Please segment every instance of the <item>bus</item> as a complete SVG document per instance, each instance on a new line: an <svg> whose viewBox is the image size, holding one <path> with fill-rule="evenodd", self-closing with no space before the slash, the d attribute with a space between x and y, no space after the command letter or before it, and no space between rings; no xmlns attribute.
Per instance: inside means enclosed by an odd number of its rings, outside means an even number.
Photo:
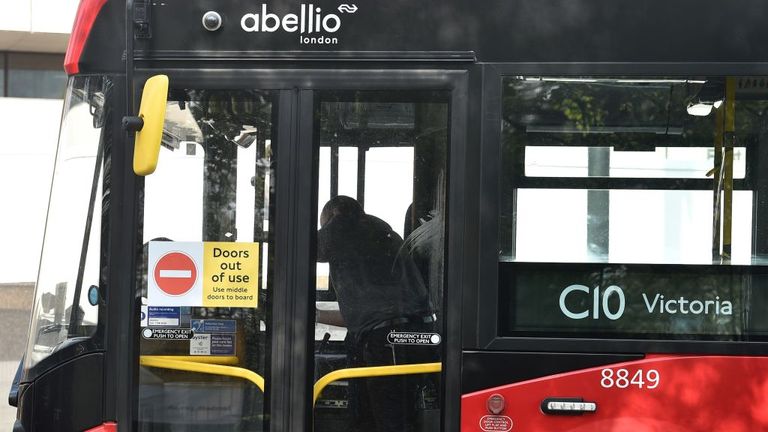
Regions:
<svg viewBox="0 0 768 432"><path fill-rule="evenodd" d="M69 76L27 347L9 402L18 409L14 431L439 431L456 432L631 431L768 431L768 56L768 3L756 0L601 1L591 0L390 1L386 4L335 1L81 0L64 64Z"/></svg>

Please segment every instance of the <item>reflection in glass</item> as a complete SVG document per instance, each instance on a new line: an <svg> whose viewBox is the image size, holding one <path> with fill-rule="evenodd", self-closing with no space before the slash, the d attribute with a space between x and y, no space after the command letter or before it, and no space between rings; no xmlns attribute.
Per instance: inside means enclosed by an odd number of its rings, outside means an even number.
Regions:
<svg viewBox="0 0 768 432"><path fill-rule="evenodd" d="M618 151L612 147L531 146L526 146L525 151L525 175L529 177L579 177L648 178L676 178L703 179L712 168L714 163L714 153L712 147L657 147L652 151ZM734 179L744 178L746 170L746 149L738 146L734 151ZM608 163L606 174L589 172L590 161L595 161L594 155L590 159L590 152L605 150Z"/></svg>
<svg viewBox="0 0 768 432"><path fill-rule="evenodd" d="M339 369L369 366L432 363L440 360L440 345L408 346L388 339L395 332L409 331L432 335L440 340L444 253L446 161L448 141L448 100L446 92L322 92L317 110L319 136L315 139L319 150L317 263L316 274L317 323L315 327L315 379ZM426 375L338 381L325 389L315 405L314 431L369 430L439 431L439 377Z"/></svg>
<svg viewBox="0 0 768 432"><path fill-rule="evenodd" d="M763 242L752 242L759 220L753 220L754 194L743 189L756 186L763 171L755 170L764 137L764 117L768 103L768 92L746 79L696 77L686 78L596 78L512 77L504 79L503 137L501 169L500 250L501 260L586 262L711 263L713 259L748 264L761 259ZM687 111L688 104L702 99L702 93L719 91L724 101L727 82L736 94L708 116L691 116ZM725 109L733 109L735 119L726 125Z"/></svg>
<svg viewBox="0 0 768 432"><path fill-rule="evenodd" d="M114 86L109 79L98 76L72 78L68 85L51 193L44 241L33 309L29 343L25 358L25 367L29 368L68 344L84 340L95 333L98 322L98 305L89 304L87 293L91 286L101 287L100 273L102 205L107 206L108 193L102 190L104 177L103 169L105 144L101 142L101 130L110 107L106 103Z"/></svg>
<svg viewBox="0 0 768 432"><path fill-rule="evenodd" d="M506 77L503 81L503 138L501 147L498 269L502 336L668 339L763 340L768 336L767 303L768 213L767 145L768 93L764 78L743 77L629 78ZM696 104L707 104L707 110L691 112Z"/></svg>
<svg viewBox="0 0 768 432"><path fill-rule="evenodd" d="M263 91L174 89L170 92L163 135L163 144L157 171L145 180L143 208L143 246L139 252L143 267L139 270L137 288L148 316L146 325L150 327L166 324L189 328L195 324L201 329L194 340L181 342L141 339L141 356L171 356L176 359L214 364L248 370L264 378L268 376L270 305L273 270L273 227L270 223L274 202L274 134L272 94ZM255 243L259 249L258 308L215 308L189 307L171 308L171 318L153 318L154 305L146 305L147 243L152 241L239 242ZM254 384L244 379L142 366L140 379L139 430L210 431L265 431L265 394ZM201 326L200 320L206 320L211 327ZM193 349L194 343L203 344Z"/></svg>

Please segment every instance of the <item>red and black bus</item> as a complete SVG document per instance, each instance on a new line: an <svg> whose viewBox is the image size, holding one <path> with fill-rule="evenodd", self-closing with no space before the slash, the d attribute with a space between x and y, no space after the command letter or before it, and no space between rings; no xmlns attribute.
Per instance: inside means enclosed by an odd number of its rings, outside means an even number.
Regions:
<svg viewBox="0 0 768 432"><path fill-rule="evenodd" d="M19 409L14 431L378 431L391 414L376 398L402 404L412 431L768 431L768 63L766 2L700 0L613 2L592 0L394 1L379 5L328 1L81 0L64 66L69 77L28 346L10 402ZM381 227L418 284L426 308L406 313L391 305L392 290L348 299L339 263L326 258L324 205L340 196L349 197ZM381 332L385 359L358 362L361 336ZM362 263L361 234L336 247ZM402 380L404 392L372 391L377 380ZM339 311L347 324L321 318ZM417 353L407 362L398 353Z"/></svg>

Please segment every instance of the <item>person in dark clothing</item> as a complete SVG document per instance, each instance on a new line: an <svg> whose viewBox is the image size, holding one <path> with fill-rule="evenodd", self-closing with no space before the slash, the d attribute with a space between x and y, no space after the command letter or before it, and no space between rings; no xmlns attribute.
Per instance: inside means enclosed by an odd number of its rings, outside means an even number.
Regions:
<svg viewBox="0 0 768 432"><path fill-rule="evenodd" d="M323 207L320 218L321 228L318 232L318 262L329 262L331 285L336 293L339 304L339 312L318 310L317 321L329 324L346 326L348 330L347 341L352 366L376 366L433 362L438 360L437 347L397 345L390 344L387 339L391 331L434 332L435 317L426 288L415 264L403 247L403 239L383 220L365 213L357 201L347 196L336 196ZM417 390L424 380L417 376L395 376L357 380L352 380L361 403L371 408L360 414L361 418L372 416L377 432L412 431L416 416Z"/></svg>

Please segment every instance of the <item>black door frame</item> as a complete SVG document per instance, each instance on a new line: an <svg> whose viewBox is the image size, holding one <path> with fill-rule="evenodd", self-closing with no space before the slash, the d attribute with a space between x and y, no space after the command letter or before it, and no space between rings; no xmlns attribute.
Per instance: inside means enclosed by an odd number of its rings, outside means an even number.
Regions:
<svg viewBox="0 0 768 432"><path fill-rule="evenodd" d="M281 147L276 157L277 169L275 182L281 192L276 195L275 219L284 222L275 226L275 262L283 264L276 267L272 298L271 361L267 380L269 387L269 430L275 432L312 431L313 335L314 292L307 288L314 285L314 251L317 198L314 183L317 171L317 155L314 146L314 98L316 90L451 90L450 139L448 169L447 265L445 269L444 311L451 319L445 320L444 337L442 431L459 431L461 343L461 300L464 262L472 259L465 254L464 223L472 206L465 206L467 172L468 112L469 69L460 64L451 64L457 68L444 69L447 65L415 69L317 69L140 69L136 71L137 88L150 76L161 73L168 75L171 87L222 89L246 88L277 91L277 139ZM130 383L133 407L118 415L118 424L136 424L138 388L138 342L133 341L134 354L114 359L122 364L115 369L125 376L120 381ZM135 199L134 226L139 226L138 211L139 202ZM128 334L137 335L134 322Z"/></svg>

